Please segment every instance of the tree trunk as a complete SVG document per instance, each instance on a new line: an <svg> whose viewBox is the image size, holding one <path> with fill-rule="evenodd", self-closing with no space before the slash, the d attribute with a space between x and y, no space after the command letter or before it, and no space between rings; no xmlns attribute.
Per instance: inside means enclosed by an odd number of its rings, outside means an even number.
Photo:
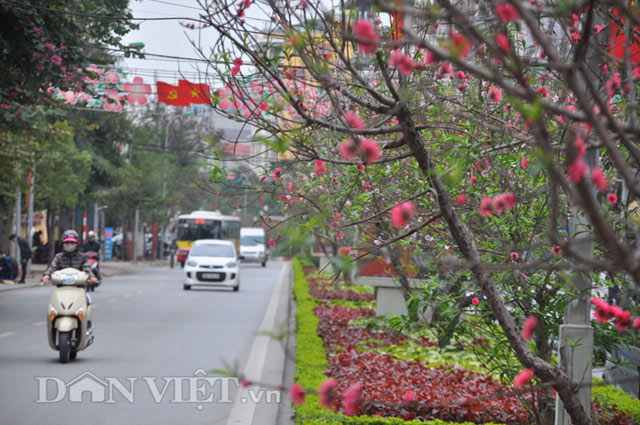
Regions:
<svg viewBox="0 0 640 425"><path fill-rule="evenodd" d="M535 374L545 382L553 382L558 395L562 400L566 410L575 424L586 424L590 422L584 410L568 376L565 371L534 355L521 337L509 312L491 277L489 272L485 267L481 257L475 245L475 237L466 225L456 214L449 196L443 183L436 173L431 158L433 157L426 147L411 118L411 113L404 104L404 110L397 115L404 132L404 138L421 170L427 178L435 191L441 215L447 224L449 231L456 242L460 253L470 266L470 270L481 288L489 305L496 317L518 359L525 367L534 369Z"/></svg>

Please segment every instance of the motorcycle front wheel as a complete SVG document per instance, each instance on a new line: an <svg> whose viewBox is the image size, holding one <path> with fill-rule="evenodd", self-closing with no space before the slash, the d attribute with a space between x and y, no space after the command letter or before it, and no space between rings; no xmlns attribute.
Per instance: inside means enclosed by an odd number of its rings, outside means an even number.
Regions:
<svg viewBox="0 0 640 425"><path fill-rule="evenodd" d="M64 364L68 363L71 357L71 332L61 332L59 335L59 357L60 363Z"/></svg>

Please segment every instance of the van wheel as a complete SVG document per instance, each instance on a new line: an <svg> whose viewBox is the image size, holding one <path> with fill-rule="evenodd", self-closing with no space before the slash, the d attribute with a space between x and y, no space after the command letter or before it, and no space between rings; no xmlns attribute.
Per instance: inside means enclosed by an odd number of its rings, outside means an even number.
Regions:
<svg viewBox="0 0 640 425"><path fill-rule="evenodd" d="M59 334L59 357L60 363L64 364L68 363L71 357L71 332L63 332Z"/></svg>
<svg viewBox="0 0 640 425"><path fill-rule="evenodd" d="M239 291L239 287L240 285L238 282L238 285L234 286L233 289L234 292L238 292Z"/></svg>
<svg viewBox="0 0 640 425"><path fill-rule="evenodd" d="M191 289L191 285L183 284L183 289L185 290L189 290Z"/></svg>
<svg viewBox="0 0 640 425"><path fill-rule="evenodd" d="M262 267L266 267L266 260L261 263Z"/></svg>

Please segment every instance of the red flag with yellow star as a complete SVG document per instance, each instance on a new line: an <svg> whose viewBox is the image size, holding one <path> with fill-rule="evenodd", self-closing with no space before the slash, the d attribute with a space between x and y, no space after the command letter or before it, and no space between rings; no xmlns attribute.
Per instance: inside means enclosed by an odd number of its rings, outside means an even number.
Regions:
<svg viewBox="0 0 640 425"><path fill-rule="evenodd" d="M186 80L179 80L179 84L180 96L189 99L190 104L210 104L211 100L210 94L211 94L209 85L205 84L198 84L192 83Z"/></svg>

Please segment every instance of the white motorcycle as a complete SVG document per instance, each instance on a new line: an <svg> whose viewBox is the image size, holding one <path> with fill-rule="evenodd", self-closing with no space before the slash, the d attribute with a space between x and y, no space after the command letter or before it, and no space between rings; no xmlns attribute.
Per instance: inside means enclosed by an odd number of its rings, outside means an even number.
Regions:
<svg viewBox="0 0 640 425"><path fill-rule="evenodd" d="M92 344L94 338L92 325L93 311L86 291L89 275L74 268L66 268L55 272L51 276L51 282L55 287L51 295L47 320L47 327L49 343L52 349L59 351L59 359L61 363L66 363L76 358L78 352L85 349Z"/></svg>

